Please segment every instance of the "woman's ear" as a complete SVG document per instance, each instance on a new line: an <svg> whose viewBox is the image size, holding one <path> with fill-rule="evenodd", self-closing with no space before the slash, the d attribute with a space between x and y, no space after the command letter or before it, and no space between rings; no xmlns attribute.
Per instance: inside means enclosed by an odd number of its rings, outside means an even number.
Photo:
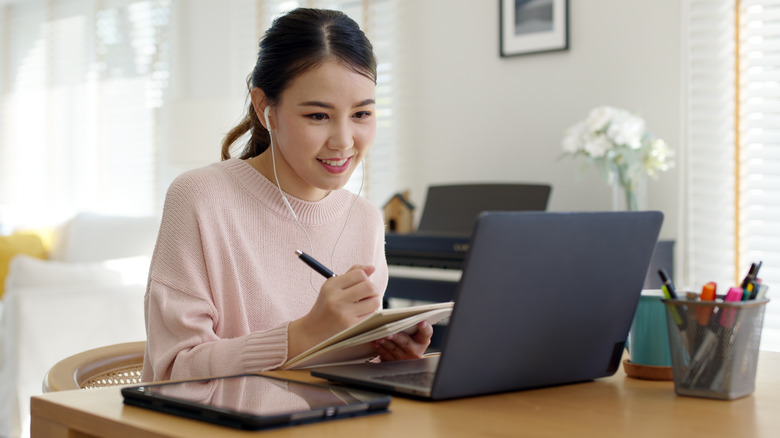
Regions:
<svg viewBox="0 0 780 438"><path fill-rule="evenodd" d="M256 114L261 123L266 129L270 131L272 129L268 121L264 115L264 112L269 105L264 92L259 88L256 87L251 89L250 95L253 107Z"/></svg>

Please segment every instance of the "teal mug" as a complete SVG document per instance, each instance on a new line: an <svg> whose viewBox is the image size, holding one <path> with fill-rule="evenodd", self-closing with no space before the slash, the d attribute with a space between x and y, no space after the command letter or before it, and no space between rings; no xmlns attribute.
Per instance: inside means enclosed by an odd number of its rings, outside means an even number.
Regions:
<svg viewBox="0 0 780 438"><path fill-rule="evenodd" d="M627 346L632 364L655 366L671 366L671 360L665 304L661 301L664 297L662 290L658 289L648 289L642 291L635 315L630 330Z"/></svg>

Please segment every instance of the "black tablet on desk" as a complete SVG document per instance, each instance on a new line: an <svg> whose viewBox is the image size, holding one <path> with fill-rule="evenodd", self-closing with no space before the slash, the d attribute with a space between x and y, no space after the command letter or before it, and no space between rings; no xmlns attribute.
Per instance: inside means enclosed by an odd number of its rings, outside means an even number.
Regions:
<svg viewBox="0 0 780 438"><path fill-rule="evenodd" d="M142 385L121 389L125 404L241 429L264 429L350 417L373 413L386 412L392 397L386 395L342 387L311 384L262 375L242 375L221 378Z"/></svg>

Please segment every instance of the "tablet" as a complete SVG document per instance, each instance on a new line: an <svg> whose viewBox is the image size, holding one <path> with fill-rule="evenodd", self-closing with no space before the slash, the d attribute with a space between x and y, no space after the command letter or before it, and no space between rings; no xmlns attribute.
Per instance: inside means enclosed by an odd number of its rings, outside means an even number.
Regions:
<svg viewBox="0 0 780 438"><path fill-rule="evenodd" d="M141 385L121 389L125 404L241 429L264 429L343 418L375 413L387 412L391 396L343 387L297 382L280 378L261 375L241 375L220 378Z"/></svg>

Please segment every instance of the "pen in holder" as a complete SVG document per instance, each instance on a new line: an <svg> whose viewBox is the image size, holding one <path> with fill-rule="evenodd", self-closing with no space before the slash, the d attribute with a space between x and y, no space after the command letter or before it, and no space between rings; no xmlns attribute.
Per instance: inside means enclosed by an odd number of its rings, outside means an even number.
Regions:
<svg viewBox="0 0 780 438"><path fill-rule="evenodd" d="M698 301L678 299L663 299L666 307L672 367L676 393L680 395L722 399L736 399L753 393L762 326L767 299L740 301ZM680 315L687 323L684 329L680 329Z"/></svg>

